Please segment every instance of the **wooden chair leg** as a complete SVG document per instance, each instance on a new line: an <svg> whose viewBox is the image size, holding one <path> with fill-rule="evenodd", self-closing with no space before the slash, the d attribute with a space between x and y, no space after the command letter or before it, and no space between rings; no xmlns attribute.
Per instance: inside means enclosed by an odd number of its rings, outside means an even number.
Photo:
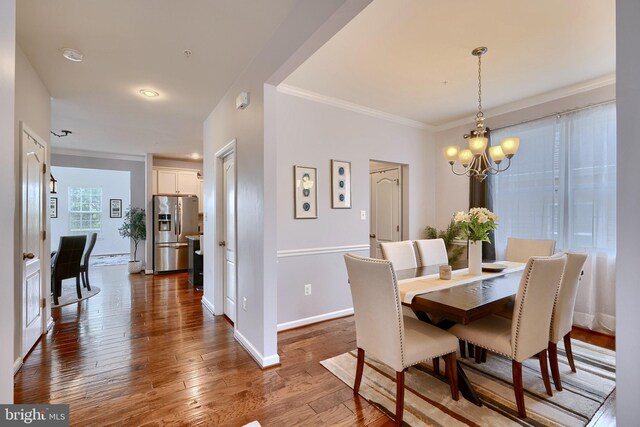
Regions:
<svg viewBox="0 0 640 427"><path fill-rule="evenodd" d="M473 358L474 356L474 345L470 343L467 343L468 354L470 358Z"/></svg>
<svg viewBox="0 0 640 427"><path fill-rule="evenodd" d="M576 372L576 368L574 362L571 345L571 339L570 334L572 333L568 332L564 337L564 344L566 353L571 370L575 373Z"/></svg>
<svg viewBox="0 0 640 427"><path fill-rule="evenodd" d="M437 357L432 359L433 370L434 374L438 375L440 374L439 365L439 358Z"/></svg>
<svg viewBox="0 0 640 427"><path fill-rule="evenodd" d="M76 275L76 286L78 300L82 298L81 286L80 281L80 273L77 277Z"/></svg>
<svg viewBox="0 0 640 427"><path fill-rule="evenodd" d="M465 341L461 340L459 340L459 344L461 356L461 358L466 358L466 345Z"/></svg>
<svg viewBox="0 0 640 427"><path fill-rule="evenodd" d="M58 285L57 281L55 281L53 286L53 290L52 295L53 293L53 299L54 305L58 305L59 304L58 295Z"/></svg>
<svg viewBox="0 0 640 427"><path fill-rule="evenodd" d="M526 411L525 407L523 386L522 379L522 364L512 359L512 373L514 389L515 397L518 410L518 413L521 418L526 418Z"/></svg>
<svg viewBox="0 0 640 427"><path fill-rule="evenodd" d="M357 357L356 375L353 389L354 395L358 394L360 386L363 373L364 364L365 356L365 350L358 348Z"/></svg>
<svg viewBox="0 0 640 427"><path fill-rule="evenodd" d="M404 403L404 371L400 371L396 373L396 418L395 422L396 426L402 426Z"/></svg>
<svg viewBox="0 0 640 427"><path fill-rule="evenodd" d="M557 354L557 343L553 343L549 342L548 347L548 352L551 371L556 390L562 391L561 379L560 378L558 361Z"/></svg>
<svg viewBox="0 0 640 427"><path fill-rule="evenodd" d="M549 378L549 375L547 363L547 350L545 349L538 354L539 358L540 366L542 377L545 387L546 392L549 396L553 396L553 395Z"/></svg>
<svg viewBox="0 0 640 427"><path fill-rule="evenodd" d="M482 350L484 350L480 347L477 347L474 352L475 362L479 364L482 362Z"/></svg>
<svg viewBox="0 0 640 427"><path fill-rule="evenodd" d="M84 272L85 277L86 281L86 286L88 291L91 291L89 276L89 274L88 267Z"/></svg>
<svg viewBox="0 0 640 427"><path fill-rule="evenodd" d="M445 360L447 375L451 390L452 399L458 402L459 398L458 380L457 365L456 356L455 352L449 354L445 356Z"/></svg>
<svg viewBox="0 0 640 427"><path fill-rule="evenodd" d="M484 363L486 362L487 358L487 350L483 348L481 354L481 362Z"/></svg>

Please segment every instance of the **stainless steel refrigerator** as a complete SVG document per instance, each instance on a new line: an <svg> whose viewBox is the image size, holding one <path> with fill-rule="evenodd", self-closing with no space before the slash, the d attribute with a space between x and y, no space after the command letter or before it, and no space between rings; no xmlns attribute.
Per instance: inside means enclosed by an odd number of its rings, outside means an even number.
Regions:
<svg viewBox="0 0 640 427"><path fill-rule="evenodd" d="M186 270L188 266L188 241L186 237L190 235L198 235L198 197L190 195L184 196L153 195L154 242L154 273L181 270Z"/></svg>

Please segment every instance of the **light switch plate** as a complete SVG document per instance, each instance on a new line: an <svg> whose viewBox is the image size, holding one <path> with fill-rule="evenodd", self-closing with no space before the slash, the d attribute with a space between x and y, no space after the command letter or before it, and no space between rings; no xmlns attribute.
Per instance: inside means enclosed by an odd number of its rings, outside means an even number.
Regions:
<svg viewBox="0 0 640 427"><path fill-rule="evenodd" d="M361 210L360 213L360 219L364 221L365 220L367 219L366 212L366 210Z"/></svg>

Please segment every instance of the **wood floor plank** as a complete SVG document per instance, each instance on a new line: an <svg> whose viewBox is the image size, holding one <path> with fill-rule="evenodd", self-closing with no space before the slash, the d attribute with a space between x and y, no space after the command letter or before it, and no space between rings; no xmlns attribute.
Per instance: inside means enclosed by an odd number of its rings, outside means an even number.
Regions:
<svg viewBox="0 0 640 427"><path fill-rule="evenodd" d="M201 304L202 293L193 290L187 283L186 274L152 275L128 275L125 267L100 267L91 270L91 283L103 289L98 295L80 303L52 310L55 326L36 346L14 378L14 398L16 403L66 403L71 405L71 425L86 426L240 426L257 419L265 426L392 426L394 421L359 396L354 396L350 388L320 365L319 361L355 349L355 325L351 316L280 333L277 341L282 366L262 371L246 351L234 340L232 327L224 318L212 316ZM578 330L579 339L594 339L598 344L611 345L611 340ZM616 423L611 403L600 418L603 424Z"/></svg>

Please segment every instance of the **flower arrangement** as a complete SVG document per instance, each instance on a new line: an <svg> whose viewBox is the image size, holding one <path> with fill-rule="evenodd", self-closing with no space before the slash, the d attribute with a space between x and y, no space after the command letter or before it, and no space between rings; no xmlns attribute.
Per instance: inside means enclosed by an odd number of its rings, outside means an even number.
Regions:
<svg viewBox="0 0 640 427"><path fill-rule="evenodd" d="M454 217L455 223L460 224L462 235L470 241L479 241L490 242L489 233L497 228L497 215L486 208L471 208L468 212L462 211L456 213Z"/></svg>

